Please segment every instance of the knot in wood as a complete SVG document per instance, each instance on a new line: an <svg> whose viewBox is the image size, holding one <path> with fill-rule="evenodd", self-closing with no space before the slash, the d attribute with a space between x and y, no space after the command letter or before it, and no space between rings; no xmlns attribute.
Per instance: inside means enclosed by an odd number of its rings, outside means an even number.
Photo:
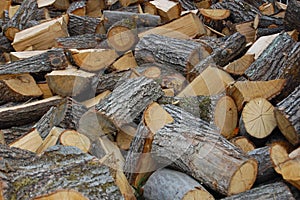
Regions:
<svg viewBox="0 0 300 200"><path fill-rule="evenodd" d="M59 69L64 69L66 66L67 65L66 60L64 57L65 56L51 56L49 57L50 63L54 68Z"/></svg>

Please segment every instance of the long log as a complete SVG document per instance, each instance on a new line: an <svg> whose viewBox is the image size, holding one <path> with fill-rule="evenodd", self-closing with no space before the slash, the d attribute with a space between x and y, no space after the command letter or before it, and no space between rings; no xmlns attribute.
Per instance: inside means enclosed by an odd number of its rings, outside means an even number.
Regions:
<svg viewBox="0 0 300 200"><path fill-rule="evenodd" d="M85 16L80 16L72 14L69 14L68 31L71 37L72 36L87 34L92 34L99 33L99 30L101 26L101 20L100 18L96 18Z"/></svg>
<svg viewBox="0 0 300 200"><path fill-rule="evenodd" d="M84 34L82 35L78 35L70 37L57 38L56 41L58 45L58 47L66 49L91 49L96 47L100 43L107 38L105 37L107 36L100 34Z"/></svg>
<svg viewBox="0 0 300 200"><path fill-rule="evenodd" d="M250 189L255 181L257 173L257 162L256 160L245 155L236 147L210 127L208 123L200 119L196 118L190 114L174 106L168 105L163 107L174 119L174 123L166 125L155 133L153 141L151 152L157 162L163 166L170 165L178 170L188 174L197 180L202 182L211 188L225 195L230 195L239 193Z"/></svg>

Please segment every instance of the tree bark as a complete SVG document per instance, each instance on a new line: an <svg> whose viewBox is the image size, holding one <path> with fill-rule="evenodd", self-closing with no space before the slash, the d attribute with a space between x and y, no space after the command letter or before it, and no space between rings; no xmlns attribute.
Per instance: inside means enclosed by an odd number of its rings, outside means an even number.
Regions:
<svg viewBox="0 0 300 200"><path fill-rule="evenodd" d="M180 109L170 105L163 107L174 119L174 123L166 125L155 133L151 151L151 152L157 162L162 165L170 165L175 168L190 175L197 180L203 182L212 189L226 195L236 194L242 192L251 188L256 178L257 170L257 162L253 159L245 155L236 147L212 129L207 122L194 117L190 114ZM241 182L245 183L241 186Z"/></svg>
<svg viewBox="0 0 300 200"><path fill-rule="evenodd" d="M101 20L100 18L96 18L85 16L80 16L72 14L69 14L68 31L71 37L72 36L87 34L93 34L97 33L97 28L101 27L100 26Z"/></svg>
<svg viewBox="0 0 300 200"><path fill-rule="evenodd" d="M31 73L38 73L49 72L56 69L58 70L67 68L68 63L67 65L67 60L65 55L62 49L53 49L44 53L21 60L13 62L0 66L0 74L10 74Z"/></svg>
<svg viewBox="0 0 300 200"><path fill-rule="evenodd" d="M58 38L56 40L58 44L58 47L66 49L92 49L96 47L100 43L107 38L105 37L107 36L100 34L85 34L81 35L77 35L72 37L68 37Z"/></svg>
<svg viewBox="0 0 300 200"><path fill-rule="evenodd" d="M288 3L288 4L285 15L284 20L285 29L287 30L291 30L295 29L298 31L300 31L300 1L298 0L290 0Z"/></svg>

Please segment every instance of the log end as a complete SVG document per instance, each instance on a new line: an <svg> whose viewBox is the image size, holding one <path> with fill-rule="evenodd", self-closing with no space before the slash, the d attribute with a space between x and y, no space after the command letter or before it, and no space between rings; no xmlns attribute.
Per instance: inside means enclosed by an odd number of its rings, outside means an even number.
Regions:
<svg viewBox="0 0 300 200"><path fill-rule="evenodd" d="M182 200L192 200L196 199L203 200L213 200L215 199L210 193L205 190L204 190L201 188L195 187L197 188L188 192L183 196Z"/></svg>
<svg viewBox="0 0 300 200"><path fill-rule="evenodd" d="M244 163L239 169L237 169L233 176L232 176L230 184L228 189L228 193L229 195L236 194L243 192L250 189L254 183L256 179L258 169L258 165L256 160L252 159L250 159Z"/></svg>

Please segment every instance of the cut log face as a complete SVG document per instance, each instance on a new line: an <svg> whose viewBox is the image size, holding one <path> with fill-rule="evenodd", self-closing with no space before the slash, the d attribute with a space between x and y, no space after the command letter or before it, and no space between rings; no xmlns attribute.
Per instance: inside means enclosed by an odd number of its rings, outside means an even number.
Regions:
<svg viewBox="0 0 300 200"><path fill-rule="evenodd" d="M118 54L114 51L116 50L106 49L86 49L88 50L84 50L74 51L72 54L73 59L76 64L77 65L82 69L84 70L93 72L98 71L109 66L110 65L115 61L118 56Z"/></svg>
<svg viewBox="0 0 300 200"><path fill-rule="evenodd" d="M14 142L9 145L11 147L15 147L26 150L34 152L42 145L43 141L38 131L36 129L23 136Z"/></svg>
<svg viewBox="0 0 300 200"><path fill-rule="evenodd" d="M244 136L241 136L233 138L229 141L231 142L235 145L243 150L243 152L248 153L250 151L254 150L255 148L254 144L246 137Z"/></svg>
<svg viewBox="0 0 300 200"><path fill-rule="evenodd" d="M254 62L254 54L245 54L245 55L231 63L230 63L224 67L225 68L223 69L229 73L236 75L240 75L244 74L244 73L249 66Z"/></svg>
<svg viewBox="0 0 300 200"><path fill-rule="evenodd" d="M240 33L246 37L246 41L249 42L254 42L255 34L255 29L253 27L253 21L249 21L251 22L246 22L238 24L235 26L236 30Z"/></svg>
<svg viewBox="0 0 300 200"><path fill-rule="evenodd" d="M180 3L179 2L175 2L167 0L153 0L155 1L150 1L149 3L155 6L159 15L160 15L163 22L167 22L180 17L181 9Z"/></svg>
<svg viewBox="0 0 300 200"><path fill-rule="evenodd" d="M134 68L138 66L138 64L137 64L134 56L132 51L128 51L121 57L116 60L110 67L111 68L114 70L119 71L125 71L131 68Z"/></svg>
<svg viewBox="0 0 300 200"><path fill-rule="evenodd" d="M199 9L201 14L207 18L214 20L222 20L228 18L230 15L230 10L222 9Z"/></svg>
<svg viewBox="0 0 300 200"><path fill-rule="evenodd" d="M181 200L185 200L194 199L193 195L196 199L202 200L206 199L207 200L213 200L214 198L210 193L206 191L206 189L195 180L187 175L181 172L176 171L164 168L158 170L151 175L146 183L143 188L144 190L144 197L147 199L164 199Z"/></svg>
<svg viewBox="0 0 300 200"><path fill-rule="evenodd" d="M32 98L36 98L42 96L42 92L38 86L33 78L33 77L28 74L22 74L18 75L4 75L0 76L0 104L7 102L13 102L24 101L28 100Z"/></svg>
<svg viewBox="0 0 300 200"><path fill-rule="evenodd" d="M58 190L54 192L53 192L50 194L49 194L34 198L33 200L56 200L61 199L61 200L65 199L82 200L89 200L80 193L74 190Z"/></svg>
<svg viewBox="0 0 300 200"><path fill-rule="evenodd" d="M60 136L60 142L62 145L69 146L73 146L78 148L84 152L86 152L85 153L89 151L91 144L89 138L84 135L77 132L78 131L70 130L65 130Z"/></svg>
<svg viewBox="0 0 300 200"><path fill-rule="evenodd" d="M271 134L273 130L277 125L274 114L274 108L271 103L270 103L266 100L262 98L259 98L252 100L248 103L245 106L245 107L242 112L242 115L246 130L250 135L256 138L264 138Z"/></svg>

